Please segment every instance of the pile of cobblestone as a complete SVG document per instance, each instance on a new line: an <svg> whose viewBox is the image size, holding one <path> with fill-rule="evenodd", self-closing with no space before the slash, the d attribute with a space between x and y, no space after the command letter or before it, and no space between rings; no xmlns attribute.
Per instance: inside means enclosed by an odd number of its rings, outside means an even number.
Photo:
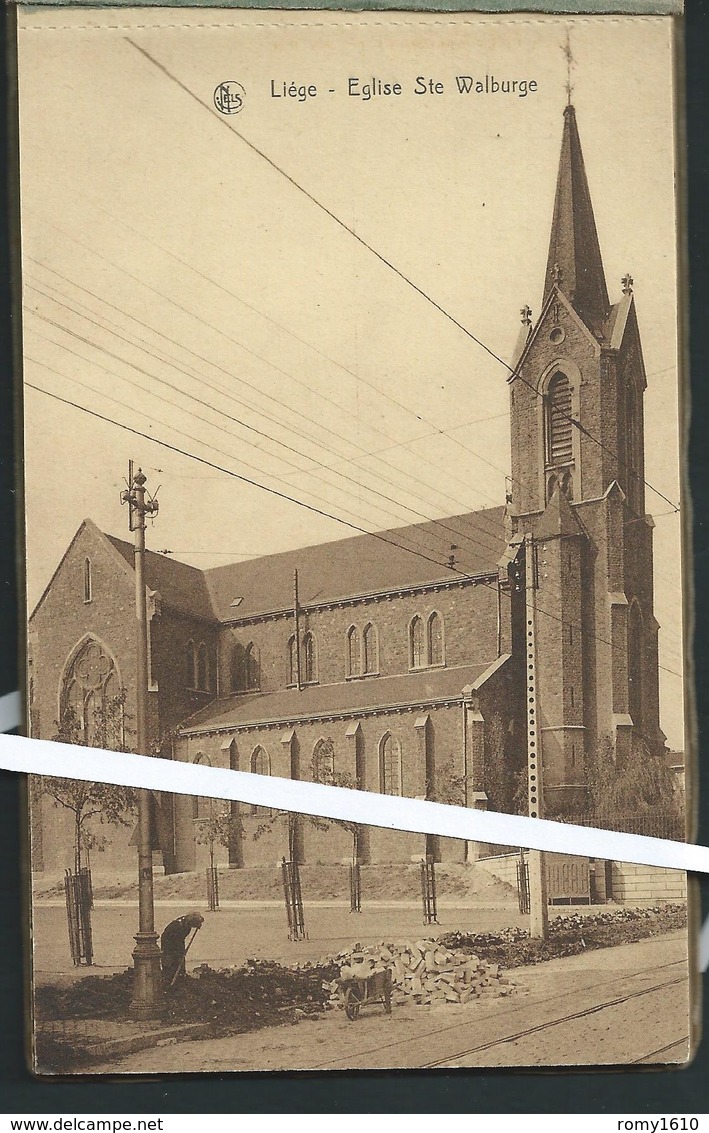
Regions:
<svg viewBox="0 0 709 1133"><path fill-rule="evenodd" d="M489 962L468 951L446 948L438 940L422 939L414 942L396 943L385 943L363 948L358 945L333 957L333 961L340 969L340 979L367 979L378 972L390 970L392 974L394 1002L413 1002L420 1005L447 1004L464 1004L475 998L507 996L513 991L513 987L503 974L498 964ZM330 1004L335 1005L341 1002L339 980L323 983L324 990L329 992Z"/></svg>

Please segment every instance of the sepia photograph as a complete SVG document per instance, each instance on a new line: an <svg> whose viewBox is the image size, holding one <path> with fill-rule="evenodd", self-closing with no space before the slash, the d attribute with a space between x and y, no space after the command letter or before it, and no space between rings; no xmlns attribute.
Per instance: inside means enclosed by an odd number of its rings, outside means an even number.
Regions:
<svg viewBox="0 0 709 1133"><path fill-rule="evenodd" d="M672 18L200 10L19 9L18 39L28 717L32 737L166 760L166 789L159 794L85 779L29 778L33 1070L43 1076L410 1068L686 1065L695 1046L686 874L673 870L588 857L575 833L564 855L375 826L354 822L170 792L171 761L684 841L692 796L692 720L685 691L684 442L675 47Z"/></svg>

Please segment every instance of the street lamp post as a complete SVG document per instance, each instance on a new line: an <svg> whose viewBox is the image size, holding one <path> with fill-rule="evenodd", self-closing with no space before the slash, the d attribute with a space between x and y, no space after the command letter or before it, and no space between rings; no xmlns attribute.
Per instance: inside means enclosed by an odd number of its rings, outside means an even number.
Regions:
<svg viewBox="0 0 709 1133"><path fill-rule="evenodd" d="M132 954L134 962L134 981L131 1011L135 1016L149 1018L159 1014L162 1000L161 956L154 920L151 811L151 800L149 791L138 791L139 819L138 872L139 890L139 929L135 937L136 944ZM129 525L135 536L134 560L135 564L137 648L136 728L137 732L137 753L144 755L150 755L147 716L148 666L147 610L144 566L146 515L156 515L158 508L157 500L146 500L146 478L141 469L133 476L132 461L129 467L129 488L121 496L122 501L129 504Z"/></svg>

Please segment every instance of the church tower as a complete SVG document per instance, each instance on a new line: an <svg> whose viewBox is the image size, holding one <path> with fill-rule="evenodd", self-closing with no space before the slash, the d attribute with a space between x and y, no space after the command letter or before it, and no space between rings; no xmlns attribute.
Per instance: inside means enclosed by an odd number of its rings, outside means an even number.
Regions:
<svg viewBox="0 0 709 1133"><path fill-rule="evenodd" d="M665 742L659 727L657 625L653 611L652 518L645 513L643 401L646 379L630 275L624 276L619 302L610 303L574 108L565 107L561 152L541 312L534 324L528 307L522 310L523 325L510 384L512 449L511 519L515 534L534 536L537 625L537 688L547 817L577 812L584 808L585 765L600 745L611 746L617 762L640 757L645 744L655 753Z"/></svg>

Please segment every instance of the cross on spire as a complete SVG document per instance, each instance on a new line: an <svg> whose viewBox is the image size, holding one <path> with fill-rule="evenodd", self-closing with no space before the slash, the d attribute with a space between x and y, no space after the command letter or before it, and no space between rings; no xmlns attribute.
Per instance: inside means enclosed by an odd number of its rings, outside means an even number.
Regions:
<svg viewBox="0 0 709 1133"><path fill-rule="evenodd" d="M526 304L520 311L522 325L531 326L532 318L532 312L531 308Z"/></svg>
<svg viewBox="0 0 709 1133"><path fill-rule="evenodd" d="M571 81L572 66L575 62L572 51L570 41L570 34L567 28L565 42L562 48L562 51L565 57L567 66L567 78L565 86L567 97L567 105L571 105L571 97L573 90L573 85Z"/></svg>
<svg viewBox="0 0 709 1133"><path fill-rule="evenodd" d="M621 281L623 294L632 294L634 281L630 273L626 273Z"/></svg>

